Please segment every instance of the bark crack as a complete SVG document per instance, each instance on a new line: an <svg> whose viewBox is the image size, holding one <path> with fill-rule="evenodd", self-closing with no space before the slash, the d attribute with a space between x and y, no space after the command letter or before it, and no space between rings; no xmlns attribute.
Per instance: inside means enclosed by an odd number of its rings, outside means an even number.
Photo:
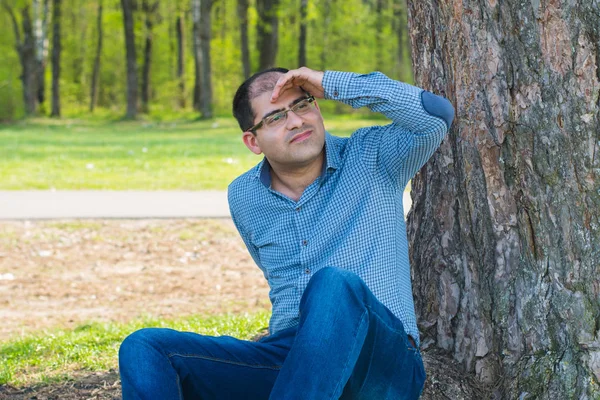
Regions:
<svg viewBox="0 0 600 400"><path fill-rule="evenodd" d="M595 167L595 162L597 147L597 140L594 139L593 151L592 156L591 167L592 165L592 172L594 179L596 175L594 165ZM599 97L599 102L600 100L600 94Z"/></svg>
<svg viewBox="0 0 600 400"><path fill-rule="evenodd" d="M533 226L533 222L528 207L524 205L524 208L525 214L527 218L527 225L529 236L529 240L531 244L531 251L534 257L534 259L537 258L538 252L538 248L535 237L535 231Z"/></svg>
<svg viewBox="0 0 600 400"><path fill-rule="evenodd" d="M563 350L560 354L555 360L554 363L554 367L553 367L555 374L559 374L559 365L562 361L565 356L566 350Z"/></svg>
<svg viewBox="0 0 600 400"><path fill-rule="evenodd" d="M593 43L595 43L596 67L596 77L599 82L600 82L600 44L598 40L592 40ZM599 94L596 103L597 106L600 106L600 96ZM592 39L599 39L598 36L600 35L594 35L597 37Z"/></svg>
<svg viewBox="0 0 600 400"><path fill-rule="evenodd" d="M549 261L549 257L547 257L546 262L546 266L543 274L542 277L543 280L550 281L549 274L550 265ZM547 298L549 294L549 287L546 291L545 296Z"/></svg>

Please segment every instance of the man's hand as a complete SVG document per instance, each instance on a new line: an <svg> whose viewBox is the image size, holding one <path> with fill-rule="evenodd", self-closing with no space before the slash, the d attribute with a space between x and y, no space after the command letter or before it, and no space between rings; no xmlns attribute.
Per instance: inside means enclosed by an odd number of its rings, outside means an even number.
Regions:
<svg viewBox="0 0 600 400"><path fill-rule="evenodd" d="M324 98L324 89L322 84L324 73L325 72L312 70L306 67L301 67L301 68L288 71L288 72L280 77L275 86L271 98L271 102L276 102L280 95L284 93L285 91L294 87L299 87L316 98Z"/></svg>

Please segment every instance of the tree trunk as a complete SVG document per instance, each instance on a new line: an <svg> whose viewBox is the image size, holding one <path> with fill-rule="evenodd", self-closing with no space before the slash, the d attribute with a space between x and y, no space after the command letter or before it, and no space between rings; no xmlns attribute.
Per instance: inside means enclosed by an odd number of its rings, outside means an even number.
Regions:
<svg viewBox="0 0 600 400"><path fill-rule="evenodd" d="M250 58L249 48L248 29L248 0L237 0L237 12L240 23L241 54L244 77L244 79L248 79L251 75Z"/></svg>
<svg viewBox="0 0 600 400"><path fill-rule="evenodd" d="M258 13L257 26L257 41L259 52L259 70L267 69L275 66L276 58L278 50L278 12L279 0L257 0L256 8Z"/></svg>
<svg viewBox="0 0 600 400"><path fill-rule="evenodd" d="M383 70L383 41L384 37L383 32L384 23L383 6L383 0L376 0L376 11L375 34L375 69L379 71Z"/></svg>
<svg viewBox="0 0 600 400"><path fill-rule="evenodd" d="M60 117L61 113L60 106L60 66L61 44L61 0L53 0L53 13L52 17L53 29L52 56L52 105L51 116L56 117Z"/></svg>
<svg viewBox="0 0 600 400"><path fill-rule="evenodd" d="M330 27L331 23L332 15L335 9L335 4L331 4L336 0L325 0L324 5L324 13L323 11L324 19L324 31L322 39L322 49L320 57L320 70L325 71L327 68L327 55L331 50L329 47L329 41L331 29Z"/></svg>
<svg viewBox="0 0 600 400"><path fill-rule="evenodd" d="M406 58L405 52L408 46L406 35L407 26L406 19L406 0L394 0L394 7L393 30L396 34L397 41L396 62L395 70L396 76L400 77L403 80L409 80L411 77L409 62Z"/></svg>
<svg viewBox="0 0 600 400"><path fill-rule="evenodd" d="M305 66L307 65L306 52L307 26L307 14L308 0L301 0L300 9L300 25L299 44L298 63L298 67Z"/></svg>
<svg viewBox="0 0 600 400"><path fill-rule="evenodd" d="M177 52L177 76L179 84L179 104L181 108L186 108L185 87L185 38L184 21L184 17L180 11L176 19Z"/></svg>
<svg viewBox="0 0 600 400"><path fill-rule="evenodd" d="M132 0L121 0L121 3L123 11L124 29L126 48L127 76L127 107L126 118L131 119L136 118L137 112L137 96L138 86L137 65L135 44L134 37L134 26Z"/></svg>
<svg viewBox="0 0 600 400"><path fill-rule="evenodd" d="M394 19L395 23L394 27L396 32L398 48L397 49L396 58L398 65L402 65L404 60L404 48L405 50L404 41L404 27L401 22L403 18L404 11L401 2L396 2L394 10Z"/></svg>
<svg viewBox="0 0 600 400"><path fill-rule="evenodd" d="M201 58L202 56L200 48L200 35L199 31L201 8L201 0L192 0L193 40L193 52L195 69L193 99L193 106L195 110L199 110L201 86Z"/></svg>
<svg viewBox="0 0 600 400"><path fill-rule="evenodd" d="M36 70L37 94L38 104L42 106L45 101L45 76L48 54L48 26L49 4L49 0L44 0L43 5L40 4L40 0L33 0L34 29L35 43Z"/></svg>
<svg viewBox="0 0 600 400"><path fill-rule="evenodd" d="M202 56L201 61L201 84L200 107L200 111L203 118L212 118L212 87L211 80L212 76L211 65L210 46L212 25L211 22L211 9L213 4L213 0L202 0L201 13L200 22L201 20L200 33L200 45Z"/></svg>
<svg viewBox="0 0 600 400"><path fill-rule="evenodd" d="M35 114L37 110L38 101L37 96L37 82L35 48L35 38L31 21L29 6L25 5L21 10L22 28L22 35L14 10L3 0L2 5L10 16L13 27L15 38L15 48L19 57L22 70L20 78L22 83L22 87L25 113L29 116Z"/></svg>
<svg viewBox="0 0 600 400"><path fill-rule="evenodd" d="M97 92L100 69L102 48L103 42L103 36L102 19L103 7L102 0L99 0L98 5L97 28L97 47L95 57L91 84L90 97L90 112L93 112L97 101Z"/></svg>
<svg viewBox="0 0 600 400"><path fill-rule="evenodd" d="M69 53L72 67L69 77L78 89L75 93L77 102L83 102L85 98L84 91L80 89L84 80L84 68L86 60L86 54L88 46L88 41L86 37L87 24L88 22L87 13L86 0L74 0L75 7L66 7L65 10L70 10L71 24L72 31L69 36L78 39L73 39L75 52Z"/></svg>
<svg viewBox="0 0 600 400"><path fill-rule="evenodd" d="M143 0L142 4L142 8L144 12L146 29L145 36L144 59L142 70L141 102L142 112L147 113L149 112L150 91L150 74L152 58L153 40L153 29L155 16L158 6L158 1L149 4L148 0Z"/></svg>
<svg viewBox="0 0 600 400"><path fill-rule="evenodd" d="M212 86L211 81L210 50L211 28L211 11L213 0L193 0L192 7L194 26L194 56L196 67L196 81L194 91L194 106L201 114L203 118L212 118Z"/></svg>
<svg viewBox="0 0 600 400"><path fill-rule="evenodd" d="M413 205L407 226L411 248L415 300L424 346L443 348L480 380L497 385L497 395L507 399L600 399L600 223L598 211L600 207L600 156L596 153L600 143L599 103L600 19L597 2L564 2L545 0L524 3L516 0L495 1L456 0L445 2L426 0L409 3L409 21L416 85L445 95L457 106L456 120L445 142L412 182Z"/></svg>

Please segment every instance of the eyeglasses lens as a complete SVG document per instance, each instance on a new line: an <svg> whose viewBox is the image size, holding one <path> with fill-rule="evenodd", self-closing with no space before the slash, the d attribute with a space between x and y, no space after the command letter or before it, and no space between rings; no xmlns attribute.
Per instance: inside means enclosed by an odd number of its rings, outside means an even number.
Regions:
<svg viewBox="0 0 600 400"><path fill-rule="evenodd" d="M308 113L312 109L312 105L313 99L309 98L301 101L292 106L289 110L283 111L270 116L264 120L264 125L269 128L274 128L280 126L287 119L288 111L293 111L297 115L303 115Z"/></svg>

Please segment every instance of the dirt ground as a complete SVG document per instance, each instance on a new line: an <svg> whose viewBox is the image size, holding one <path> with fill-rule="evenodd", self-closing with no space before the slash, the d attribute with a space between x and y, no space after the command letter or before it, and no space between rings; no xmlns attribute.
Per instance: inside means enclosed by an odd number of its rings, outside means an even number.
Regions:
<svg viewBox="0 0 600 400"><path fill-rule="evenodd" d="M156 316L165 317L255 310L259 308L269 308L268 289L261 271L256 267L230 220L88 220L84 221L0 222L0 337L4 339L27 332L54 327L72 328L90 321L127 321L140 316Z"/></svg>
<svg viewBox="0 0 600 400"><path fill-rule="evenodd" d="M19 389L7 386L0 386L0 400L90 400L121 400L121 395L120 380L117 372L113 370L105 373L88 373L67 382L21 388Z"/></svg>
<svg viewBox="0 0 600 400"><path fill-rule="evenodd" d="M103 220L24 222L0 222L0 338L5 339L29 332L54 327L73 328L91 321L126 321L142 316L174 317L187 315L245 311L269 308L268 289L263 276L250 257L230 220L190 220ZM82 372L66 382L17 388L0 384L0 400L115 400L121 398L120 380L116 370L98 373ZM428 376L422 400L473 399L491 399L490 393L471 377L460 372L460 368L448 355L435 350L427 350L423 355Z"/></svg>

